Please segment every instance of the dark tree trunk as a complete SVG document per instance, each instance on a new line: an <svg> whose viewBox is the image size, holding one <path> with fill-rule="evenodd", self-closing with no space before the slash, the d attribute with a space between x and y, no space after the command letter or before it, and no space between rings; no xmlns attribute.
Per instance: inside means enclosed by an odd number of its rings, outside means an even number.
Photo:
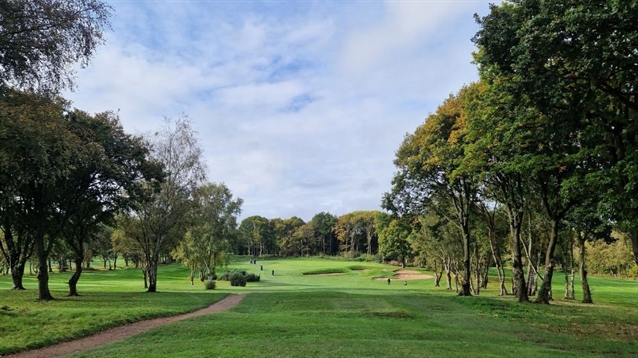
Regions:
<svg viewBox="0 0 638 358"><path fill-rule="evenodd" d="M79 294L77 290L77 284L79 280L82 273L82 265L83 257L75 260L76 268L75 272L69 280L68 282L69 288L69 296L79 296Z"/></svg>
<svg viewBox="0 0 638 358"><path fill-rule="evenodd" d="M13 267L11 267L11 273L13 285L12 289L15 290L26 290L23 286L24 266L25 265L16 265Z"/></svg>
<svg viewBox="0 0 638 358"><path fill-rule="evenodd" d="M542 284L535 301L536 303L549 304L551 299L552 281L555 263L554 260L554 253L558 239L559 223L557 219L552 219L551 224L551 232L547 251L545 257L545 273Z"/></svg>
<svg viewBox="0 0 638 358"><path fill-rule="evenodd" d="M48 254L47 250L45 249L44 234L36 234L35 245L35 251L38 258L38 276L39 300L53 300L53 297L50 292L48 285L49 276L48 275L48 262L47 258Z"/></svg>
<svg viewBox="0 0 638 358"><path fill-rule="evenodd" d="M629 232L629 236L632 244L633 258L636 264L638 264L638 230L632 230Z"/></svg>
<svg viewBox="0 0 638 358"><path fill-rule="evenodd" d="M154 262L149 262L147 263L148 281L148 287L147 292L156 292L157 290L157 268L158 270L157 264L158 260Z"/></svg>
<svg viewBox="0 0 638 358"><path fill-rule="evenodd" d="M190 276L189 276L191 284L192 285L194 285L195 270L193 269L191 269L190 272Z"/></svg>
<svg viewBox="0 0 638 358"><path fill-rule="evenodd" d="M459 292L459 296L472 296L471 289L471 270L470 249L470 245L471 239L470 234L469 223L465 229L464 227L464 237L463 244L464 252L463 267L464 271L462 280L461 291Z"/></svg>

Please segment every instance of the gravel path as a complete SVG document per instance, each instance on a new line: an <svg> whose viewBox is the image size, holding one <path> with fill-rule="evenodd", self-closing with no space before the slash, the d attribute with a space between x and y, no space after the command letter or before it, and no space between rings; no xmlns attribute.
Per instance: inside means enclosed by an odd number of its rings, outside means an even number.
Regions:
<svg viewBox="0 0 638 358"><path fill-rule="evenodd" d="M58 357L98 347L108 343L120 341L159 326L195 317L222 311L232 308L241 302L244 298L245 294L240 295L230 295L206 308L189 313L168 317L146 320L108 329L91 336L71 341L59 343L55 345L7 356L5 358L35 358Z"/></svg>

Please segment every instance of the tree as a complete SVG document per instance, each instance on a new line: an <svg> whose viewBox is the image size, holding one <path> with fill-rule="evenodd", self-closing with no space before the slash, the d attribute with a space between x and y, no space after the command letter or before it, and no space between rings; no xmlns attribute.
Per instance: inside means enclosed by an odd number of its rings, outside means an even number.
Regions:
<svg viewBox="0 0 638 358"><path fill-rule="evenodd" d="M529 302L522 259L522 245L521 236L524 214L528 206L531 181L529 179L530 165L527 161L529 152L535 143L532 139L536 134L531 126L526 126L526 121L530 115L529 111L519 110L516 97L510 93L509 82L492 72L486 70L482 75L481 82L472 88L478 99L470 103L467 139L468 143L460 171L468 173L481 173L481 192L483 200L477 205L490 226L495 222L494 212L484 203L494 201L503 205L508 219L512 262L513 290L517 297L518 302ZM497 240L492 229L490 240L494 246ZM503 279L501 281L501 293L504 293Z"/></svg>
<svg viewBox="0 0 638 358"><path fill-rule="evenodd" d="M89 153L83 145L81 137L69 130L65 114L67 110L67 104L63 99L14 91L6 91L0 94L0 144L0 173L3 185L0 195L0 203L5 239L3 243L3 251L11 258L14 286L19 288L27 254L32 250L39 261L39 298L45 300L52 299L48 286L48 256L69 218L75 209L72 205L63 206L63 202L74 196L67 181L74 169L87 159Z"/></svg>
<svg viewBox="0 0 638 358"><path fill-rule="evenodd" d="M140 196L142 180L160 179L161 175L159 166L148 159L149 151L140 137L131 136L125 133L119 122L119 118L112 112L101 113L94 117L77 110L67 115L68 128L81 139L83 148L87 152L85 160L76 165L65 182L70 187L65 192L70 193L70 197L65 197L61 204L61 210L71 213L64 232L66 241L75 254L76 271L69 281L70 296L78 296L77 284L82 272L82 264L87 245L103 227L101 226L112 221L116 212L130 209ZM105 242L110 245L110 237Z"/></svg>
<svg viewBox="0 0 638 358"><path fill-rule="evenodd" d="M337 218L336 216L326 212L322 212L315 215L311 220L316 235L321 243L321 252L328 255L334 255L337 251L337 241L334 233L334 229Z"/></svg>
<svg viewBox="0 0 638 358"><path fill-rule="evenodd" d="M284 219L276 218L269 221L270 226L274 240L279 249L280 254L287 256L303 256L304 241L311 239L303 235L295 235L295 232L300 228L306 224L301 218L295 217Z"/></svg>
<svg viewBox="0 0 638 358"><path fill-rule="evenodd" d="M586 175L596 177L599 189L604 193L605 214L618 223L629 233L634 250L634 261L638 263L638 203L635 199L638 194L637 144L636 140L638 111L635 82L638 71L635 52L638 47L638 30L634 25L638 19L637 0L581 3L577 1L552 1L510 1L500 6L492 6L490 14L477 20L481 28L474 40L479 47L481 55L477 62L483 70L503 74L526 98L526 103L545 115L548 120L562 124L572 133L572 141L577 138L583 151L589 151L591 156L598 159L596 170ZM562 209L555 207L548 212L560 216ZM564 139L564 130L556 132Z"/></svg>
<svg viewBox="0 0 638 358"><path fill-rule="evenodd" d="M476 199L477 181L472 173L458 171L464 157L467 116L466 109L473 99L473 92L469 86L460 90L457 96L451 96L428 117L423 125L419 126L414 134L408 135L397 152L395 164L399 169L393 179L393 187L391 193L385 193L383 207L396 214L418 216L429 210L436 210L440 216L447 217L451 223L457 224L463 236L463 288L460 295L471 296L470 265L470 247L472 242L470 221L472 214L472 208ZM448 210L449 205L453 207L453 211Z"/></svg>
<svg viewBox="0 0 638 358"><path fill-rule="evenodd" d="M38 88L55 92L65 88L73 88L75 70L72 66L78 62L83 66L87 65L97 46L103 43L103 30L109 26L108 20L112 11L111 7L98 0L4 0L0 6L0 90L7 85L16 88Z"/></svg>
<svg viewBox="0 0 638 358"><path fill-rule="evenodd" d="M158 131L150 141L152 158L163 166L165 176L162 182L152 180L147 183L146 198L135 204L134 217L128 219L127 224L123 228L128 236L136 240L142 253L145 266L145 272L148 279L148 292L157 292L157 272L160 256L163 252L170 252L184 235L188 227L187 217L193 206L192 195L196 188L205 178L205 169L202 160L202 151L195 136L195 132L191 126L191 121L187 116L183 115L175 119L165 117L165 126Z"/></svg>
<svg viewBox="0 0 638 358"><path fill-rule="evenodd" d="M410 257L412 250L408 239L411 233L412 229L409 224L397 219L394 219L390 221L389 225L381 230L379 234L379 252L384 258L395 259L401 262L402 267L405 267L406 261Z"/></svg>
<svg viewBox="0 0 638 358"><path fill-rule="evenodd" d="M193 196L194 206L192 224L186 235L173 252L191 269L191 284L194 276L194 269L199 266L204 268L210 282L214 279L216 267L220 262L224 255L230 248L237 235L237 217L241 212L242 199L238 198L234 199L230 190L223 184L207 183L195 190Z"/></svg>
<svg viewBox="0 0 638 358"><path fill-rule="evenodd" d="M276 246L274 229L271 221L264 217L258 216L253 216L243 219L239 227L240 239L249 254L255 257L274 252Z"/></svg>

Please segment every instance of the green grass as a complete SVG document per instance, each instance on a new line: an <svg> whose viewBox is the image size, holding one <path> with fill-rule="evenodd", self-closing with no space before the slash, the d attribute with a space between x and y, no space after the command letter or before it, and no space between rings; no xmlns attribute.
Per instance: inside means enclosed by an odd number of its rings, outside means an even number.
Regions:
<svg viewBox="0 0 638 358"><path fill-rule="evenodd" d="M263 260L253 266L243 259L230 266L261 275L261 281L242 287L230 287L228 282L220 281L215 291L205 291L200 283L190 287L187 270L177 265L162 267L159 278L159 294L143 294L140 270L127 270L92 272L81 279L79 289L85 295L79 298L62 298L66 274L54 274L51 281L57 301L42 303L36 301L35 282L32 278L25 280L29 292L10 291L10 278L0 277L0 304L17 308L9 314L0 312L0 354L48 343L97 330L99 325L111 325L156 315L170 314L202 307L229 293L250 293L239 306L229 311L179 322L146 332L130 339L77 355L82 356L172 356L181 357L234 356L381 356L388 357L411 356L512 356L529 357L638 356L638 281L592 277L591 282L595 306L562 300L562 274L556 274L555 299L552 305L518 304L511 297L497 297L496 277L480 297L459 297L443 288L434 288L432 280L412 281L406 286L373 280L374 277L392 277L395 267L372 263L356 264L346 261L313 259ZM46 331L66 332L66 338L53 335L45 340L21 330L32 326L35 333L43 323L47 325ZM342 275L307 275L308 272L325 273L338 272ZM76 325L83 327L73 333L67 333Z"/></svg>

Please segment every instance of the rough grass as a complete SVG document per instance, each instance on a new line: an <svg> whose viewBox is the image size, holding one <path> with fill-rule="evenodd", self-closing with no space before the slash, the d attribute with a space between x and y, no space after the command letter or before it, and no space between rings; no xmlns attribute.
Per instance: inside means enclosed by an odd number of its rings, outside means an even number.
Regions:
<svg viewBox="0 0 638 358"><path fill-rule="evenodd" d="M553 305L517 304L511 296L498 298L496 277L479 297L457 297L453 291L433 287L433 280L414 280L407 287L369 279L378 276L391 277L396 267L372 263L363 265L364 269L354 270L352 262L314 259L260 260L258 265L252 265L242 258L229 267L259 274L261 263L265 266L261 281L242 287L230 287L227 282L219 282L216 291L205 291L202 283L190 286L186 269L176 265L161 268L157 295L142 293L140 270L97 271L83 276L78 287L84 296L77 298L63 298L67 274L53 274L52 282L57 300L45 303L36 302L35 279L29 278L24 282L30 290L25 292L10 291L10 277L0 277L0 305L12 306L12 317L0 312L0 353L36 346L97 330L101 325L132 321L145 316L163 315L203 307L229 293L251 293L239 306L229 311L167 325L124 341L84 353L79 356L159 356L196 357L219 356L382 356L387 357L414 356L541 357L638 356L638 310L637 305L638 281L592 277L591 282L595 305L562 300L562 275L556 274ZM307 272L323 272L340 269L344 274L333 276L307 276ZM45 338L37 335L42 325L56 334Z"/></svg>

